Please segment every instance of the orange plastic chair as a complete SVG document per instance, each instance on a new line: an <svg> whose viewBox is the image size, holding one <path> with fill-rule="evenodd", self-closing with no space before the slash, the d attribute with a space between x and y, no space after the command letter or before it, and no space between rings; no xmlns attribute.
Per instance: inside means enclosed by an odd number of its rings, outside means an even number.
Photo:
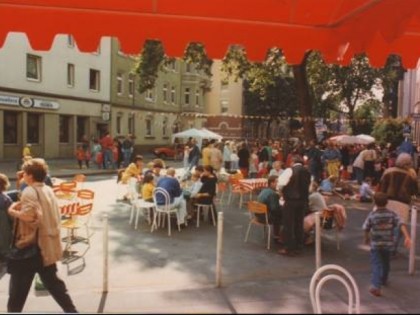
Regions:
<svg viewBox="0 0 420 315"><path fill-rule="evenodd" d="M71 252L71 245L76 242L85 241L90 247L90 238L89 225L88 227L90 215L93 208L93 203L90 203L82 205L79 204L75 213L68 219L61 221L61 227L67 229L66 246L65 251ZM86 235L85 237L75 237L75 230L82 228L80 227L85 227Z"/></svg>
<svg viewBox="0 0 420 315"><path fill-rule="evenodd" d="M77 182L75 181L67 181L65 182L61 182L59 186L61 191L74 192L75 192L77 186Z"/></svg>
<svg viewBox="0 0 420 315"><path fill-rule="evenodd" d="M228 189L228 184L225 182L218 182L217 185L217 191L218 199L221 205L223 202L223 200L225 193Z"/></svg>
<svg viewBox="0 0 420 315"><path fill-rule="evenodd" d="M267 233L267 249L269 250L270 249L271 237L271 225L269 224L268 217L268 209L266 205L262 203L255 201L249 201L248 204L248 211L250 216L250 220L248 226L248 227L244 241L247 242L248 240L249 235L250 231L252 225L255 225L260 226L264 228L264 237ZM263 215L264 215L264 219L262 223L256 215L258 214Z"/></svg>
<svg viewBox="0 0 420 315"><path fill-rule="evenodd" d="M240 173L233 175L229 178L230 190L228 201L228 204L232 203L231 202L232 195L235 194L239 195L239 208L242 208L243 201L243 197L245 194L249 194L249 198L251 201L252 197L252 190L244 187L240 184L240 180L243 179L243 175Z"/></svg>
<svg viewBox="0 0 420 315"><path fill-rule="evenodd" d="M79 200L79 202L83 205L87 203L92 203L95 195L95 192L89 189L82 189L78 191L77 192L77 197Z"/></svg>

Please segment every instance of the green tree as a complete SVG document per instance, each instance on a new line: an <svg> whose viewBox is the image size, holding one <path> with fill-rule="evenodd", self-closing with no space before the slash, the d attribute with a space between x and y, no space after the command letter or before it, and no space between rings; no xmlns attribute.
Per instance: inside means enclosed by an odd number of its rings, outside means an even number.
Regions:
<svg viewBox="0 0 420 315"><path fill-rule="evenodd" d="M267 53L266 59L262 62L256 62L252 63L247 60L245 50L239 46L232 46L227 53L222 63L222 70L227 77L231 76L235 79L241 78L244 79L244 111L246 115L265 116L271 117L266 121L266 136L269 137L269 132L271 123L279 119L279 117L288 117L296 115L296 93L291 69L287 64L284 56L281 50L274 48L270 49Z"/></svg>
<svg viewBox="0 0 420 315"><path fill-rule="evenodd" d="M372 132L372 136L374 136L378 143L382 144L391 143L393 147L397 147L403 140L403 126L406 121L402 119L396 118L386 118L388 119L378 120L375 124Z"/></svg>
<svg viewBox="0 0 420 315"><path fill-rule="evenodd" d="M383 117L397 117L398 92L399 81L402 80L405 70L402 66L402 61L400 56L392 54L388 57L385 65L380 71L380 75L381 83L383 90Z"/></svg>
<svg viewBox="0 0 420 315"><path fill-rule="evenodd" d="M164 51L164 47L160 41L152 40L147 40L135 66L134 71L139 77L139 82L137 88L140 93L142 93L154 87L160 70L165 71L165 66L174 61L176 59L167 56ZM186 49L183 58L184 61L194 64L197 70L201 70L209 77L211 77L211 66L213 61L207 57L203 44L191 42ZM202 85L205 90L209 84L205 80Z"/></svg>
<svg viewBox="0 0 420 315"><path fill-rule="evenodd" d="M378 117L381 117L382 105L380 101L375 99L370 99L360 106L356 108L354 116L355 120L354 125L354 134L371 134L376 121L378 120Z"/></svg>
<svg viewBox="0 0 420 315"><path fill-rule="evenodd" d="M356 128L355 117L354 115L357 105L374 97L372 90L373 88L378 86L379 80L379 72L370 66L368 59L365 54L360 54L353 57L348 66L334 65L328 65L328 73L329 89L325 92L343 101L340 109L345 112L349 120L353 133Z"/></svg>

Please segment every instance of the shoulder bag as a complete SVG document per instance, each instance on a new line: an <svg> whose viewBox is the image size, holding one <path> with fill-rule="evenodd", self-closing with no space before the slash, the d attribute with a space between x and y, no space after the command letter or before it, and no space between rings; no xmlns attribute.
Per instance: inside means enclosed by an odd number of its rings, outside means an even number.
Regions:
<svg viewBox="0 0 420 315"><path fill-rule="evenodd" d="M7 265L9 273L15 270L19 270L26 269L30 268L35 270L42 267L42 259L40 251L38 244L38 227L36 231L35 243L23 248L17 248L15 245L19 222L19 219L15 219L17 220L15 226L12 241L10 245L10 249L7 255ZM39 200L39 195L37 190L35 189L36 192Z"/></svg>

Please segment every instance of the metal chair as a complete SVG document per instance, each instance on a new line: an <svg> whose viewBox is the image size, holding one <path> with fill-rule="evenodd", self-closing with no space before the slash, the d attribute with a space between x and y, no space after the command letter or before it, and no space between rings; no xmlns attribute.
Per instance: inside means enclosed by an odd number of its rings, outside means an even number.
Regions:
<svg viewBox="0 0 420 315"><path fill-rule="evenodd" d="M250 216L250 220L248 226L248 227L244 241L247 242L248 240L249 235L250 231L252 225L255 225L260 226L264 228L264 236L267 236L267 249L269 250L270 249L271 237L271 225L269 224L268 217L268 209L266 205L262 203L255 201L249 201L248 204L248 211ZM264 215L264 220L265 221L261 222L261 218L258 218L257 214L262 215Z"/></svg>
<svg viewBox="0 0 420 315"><path fill-rule="evenodd" d="M157 221L159 218L159 226L160 222L161 216L167 216L168 226L168 236L171 236L171 222L170 218L171 214L175 214L177 218L178 231L181 231L179 220L177 212L178 212L178 208L171 208L170 199L169 193L165 189L158 187L153 190L153 198L155 206L154 216L151 231L152 233L158 226ZM157 201L159 194L164 200L164 204L158 205ZM164 225L164 220L163 223Z"/></svg>
<svg viewBox="0 0 420 315"><path fill-rule="evenodd" d="M313 275L310 284L310 288L309 288L312 307L315 314L322 314L321 304L320 299L320 292L323 285L329 280L336 280L343 284L347 290L349 299L348 300L348 313L351 314L355 313L360 315L360 296L358 287L354 279L349 272L342 267L334 264L331 264L320 267ZM325 275L321 277L322 273L326 272L331 271L336 273Z"/></svg>
<svg viewBox="0 0 420 315"><path fill-rule="evenodd" d="M212 221L214 226L216 226L216 222L214 212L214 208L213 204L195 204L195 205L197 208L197 221L196 226L199 227L200 221L200 216L201 216L200 212L206 212L207 216L209 217L211 213L211 215Z"/></svg>

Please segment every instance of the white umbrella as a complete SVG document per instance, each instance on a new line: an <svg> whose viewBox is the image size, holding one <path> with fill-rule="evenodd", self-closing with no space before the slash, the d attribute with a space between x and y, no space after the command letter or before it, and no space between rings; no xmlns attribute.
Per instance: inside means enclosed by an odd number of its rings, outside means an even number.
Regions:
<svg viewBox="0 0 420 315"><path fill-rule="evenodd" d="M356 140L355 136L347 135L339 135L331 137L327 140L329 140L338 144L353 144L357 141Z"/></svg>
<svg viewBox="0 0 420 315"><path fill-rule="evenodd" d="M358 144L369 144L375 142L375 138L371 136L364 134L360 134L355 136L358 140L359 141Z"/></svg>

